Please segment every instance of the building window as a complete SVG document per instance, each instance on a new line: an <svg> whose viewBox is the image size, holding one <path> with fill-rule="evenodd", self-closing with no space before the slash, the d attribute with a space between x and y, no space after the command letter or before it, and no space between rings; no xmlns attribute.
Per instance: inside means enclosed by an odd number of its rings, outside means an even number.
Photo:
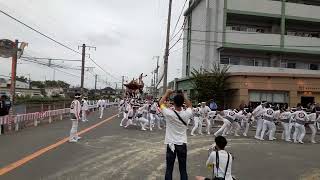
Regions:
<svg viewBox="0 0 320 180"><path fill-rule="evenodd" d="M319 70L319 68L318 64L310 64L309 69L312 70Z"/></svg>
<svg viewBox="0 0 320 180"><path fill-rule="evenodd" d="M229 57L223 56L221 56L220 59L220 64L229 64Z"/></svg>
<svg viewBox="0 0 320 180"><path fill-rule="evenodd" d="M296 68L296 63L290 62L287 63L287 68L297 69Z"/></svg>
<svg viewBox="0 0 320 180"><path fill-rule="evenodd" d="M286 92L268 91L249 91L249 101L251 102L255 102L257 103L262 101L266 101L270 103L277 103L281 104L284 103L288 103L288 93Z"/></svg>
<svg viewBox="0 0 320 180"><path fill-rule="evenodd" d="M238 57L230 57L230 64L233 65L239 65L240 63L240 58Z"/></svg>

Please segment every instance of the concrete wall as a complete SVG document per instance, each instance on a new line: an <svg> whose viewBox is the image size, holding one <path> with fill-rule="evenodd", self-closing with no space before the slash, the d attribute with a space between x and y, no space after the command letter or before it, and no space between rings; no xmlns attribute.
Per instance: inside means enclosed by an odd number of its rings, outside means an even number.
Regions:
<svg viewBox="0 0 320 180"><path fill-rule="evenodd" d="M288 3L287 1L286 6L286 14L287 16L291 16L303 18L308 18L319 19L320 21L320 6L315 6L302 4L292 3Z"/></svg>
<svg viewBox="0 0 320 180"><path fill-rule="evenodd" d="M281 2L277 1L267 0L227 0L228 6L227 8L231 10L243 11L261 13L265 13L277 15L281 15Z"/></svg>
<svg viewBox="0 0 320 180"><path fill-rule="evenodd" d="M226 32L226 43L244 44L247 45L254 45L261 46L266 45L269 47L275 47L279 48L280 46L280 41L281 35L279 34L273 34L253 33L239 33L239 31L231 31L229 30L227 34Z"/></svg>
<svg viewBox="0 0 320 180"><path fill-rule="evenodd" d="M290 49L306 50L313 51L319 51L320 43L320 38L305 37L295 36L285 36L285 45L284 43L285 48ZM319 12L320 14L320 11Z"/></svg>

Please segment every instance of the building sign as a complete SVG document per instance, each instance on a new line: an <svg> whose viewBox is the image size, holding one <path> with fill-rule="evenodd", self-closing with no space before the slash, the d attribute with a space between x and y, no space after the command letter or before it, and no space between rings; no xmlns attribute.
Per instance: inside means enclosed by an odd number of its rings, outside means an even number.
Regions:
<svg viewBox="0 0 320 180"><path fill-rule="evenodd" d="M300 91L320 91L320 86L319 88L315 87L301 86L298 87Z"/></svg>

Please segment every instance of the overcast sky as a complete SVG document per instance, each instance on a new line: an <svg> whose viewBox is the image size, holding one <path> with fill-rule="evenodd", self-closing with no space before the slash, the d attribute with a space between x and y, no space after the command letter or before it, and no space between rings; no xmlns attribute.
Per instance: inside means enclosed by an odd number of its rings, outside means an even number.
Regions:
<svg viewBox="0 0 320 180"><path fill-rule="evenodd" d="M141 73L149 74L145 81L150 84L150 78L152 69L156 67L156 61L152 56L160 56L161 61L164 53L168 0L57 0L0 0L0 9L59 41L75 49L83 43L97 47L96 51L92 50L88 51L93 59L106 70L117 78L109 76L97 67L92 72L100 75L101 82L98 83L98 88L106 86L102 79L109 81L114 88L116 82L120 82L122 74L129 79L136 78ZM58 45L21 25L4 15L0 13L0 39L18 39L29 43L29 45L25 50L25 56L76 59L81 59L80 55ZM24 75L31 74L31 80L52 80L54 72L50 68L19 60L17 75ZM180 77L182 60L182 49L170 55L169 60L169 81L176 77ZM177 20L185 0L173 0L172 25L172 30ZM64 80L73 85L80 85L80 78L75 77L56 71L55 76L55 80ZM11 59L6 59L0 58L0 75L8 75L11 71ZM94 79L92 74L86 72L85 87L94 88ZM55 62L57 63L72 67L81 66L80 62ZM80 71L72 70L62 70L73 74L80 75ZM182 48L182 43L178 43L173 50ZM88 60L85 66L94 66L94 64ZM181 28L182 18L177 29Z"/></svg>

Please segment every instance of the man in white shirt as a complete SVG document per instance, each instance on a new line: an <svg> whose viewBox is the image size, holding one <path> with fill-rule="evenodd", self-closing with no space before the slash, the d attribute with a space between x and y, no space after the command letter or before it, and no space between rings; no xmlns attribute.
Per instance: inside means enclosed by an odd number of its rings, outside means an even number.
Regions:
<svg viewBox="0 0 320 180"><path fill-rule="evenodd" d="M216 178L220 178L226 180L233 180L231 172L232 168L232 163L233 159L231 154L224 150L227 144L227 141L223 136L219 136L215 138L215 144L214 151L211 152L209 157L206 163L207 167L212 170L213 168L213 176ZM198 176L197 175L196 180L211 180L210 178L200 177L202 176Z"/></svg>
<svg viewBox="0 0 320 180"><path fill-rule="evenodd" d="M262 101L260 105L256 107L252 113L253 116L256 122L256 133L255 138L260 140L260 137L263 125L264 119L263 121L262 116L264 112L265 108L267 104L267 102L266 101Z"/></svg>
<svg viewBox="0 0 320 180"><path fill-rule="evenodd" d="M87 118L87 112L89 109L87 98L88 97L84 97L82 100L81 107L82 105L82 110L81 108L82 112L82 122L84 122L88 121Z"/></svg>
<svg viewBox="0 0 320 180"><path fill-rule="evenodd" d="M80 138L77 134L78 127L78 123L80 119L80 117L81 105L79 101L81 97L81 96L78 92L77 94L76 92L75 97L70 106L70 110L72 125L72 127L70 131L69 142L77 142L81 137Z"/></svg>
<svg viewBox="0 0 320 180"><path fill-rule="evenodd" d="M97 107L99 108L100 113L100 117L98 118L102 119L103 115L104 107L105 102L104 101L102 98L100 98L97 103Z"/></svg>
<svg viewBox="0 0 320 180"><path fill-rule="evenodd" d="M206 102L202 102L201 105L200 109L201 119L200 121L206 121L207 133L209 135L210 135L211 125L210 119L208 118L208 114L211 110L207 105L206 107Z"/></svg>
<svg viewBox="0 0 320 180"><path fill-rule="evenodd" d="M167 145L166 160L166 169L165 180L172 180L172 175L175 159L177 155L178 158L180 174L180 180L187 180L188 178L186 165L187 159L187 123L188 119L192 116L192 105L190 101L180 92L176 93L173 98L174 108L175 110L166 107L165 102L173 93L172 89L168 89L165 94L161 99L159 103L163 114L165 118L166 124L165 144ZM183 111L182 107L184 102L186 103L187 109Z"/></svg>
<svg viewBox="0 0 320 180"><path fill-rule="evenodd" d="M300 103L297 106L297 111L292 114L295 120L295 125L294 123L295 130L293 136L294 143L298 143L302 144L304 143L303 140L306 133L305 128L305 123L309 121L309 119L305 111L302 110L302 107Z"/></svg>

